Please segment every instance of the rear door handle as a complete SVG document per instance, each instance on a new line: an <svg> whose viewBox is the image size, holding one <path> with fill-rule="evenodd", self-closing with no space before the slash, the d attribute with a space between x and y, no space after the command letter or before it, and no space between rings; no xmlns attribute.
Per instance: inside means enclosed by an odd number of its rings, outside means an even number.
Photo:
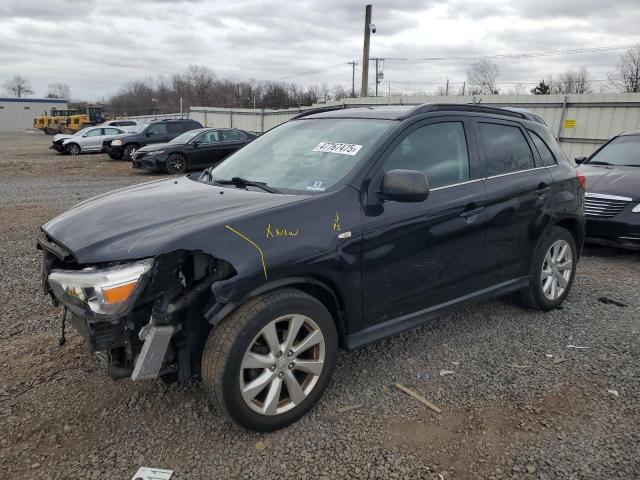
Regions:
<svg viewBox="0 0 640 480"><path fill-rule="evenodd" d="M551 186L550 186L543 182L541 182L538 186L538 188L535 193L539 196L543 195L547 193L551 190Z"/></svg>
<svg viewBox="0 0 640 480"><path fill-rule="evenodd" d="M462 218L469 218L482 213L485 209L484 207L481 207L473 209L469 210L466 210L459 215Z"/></svg>

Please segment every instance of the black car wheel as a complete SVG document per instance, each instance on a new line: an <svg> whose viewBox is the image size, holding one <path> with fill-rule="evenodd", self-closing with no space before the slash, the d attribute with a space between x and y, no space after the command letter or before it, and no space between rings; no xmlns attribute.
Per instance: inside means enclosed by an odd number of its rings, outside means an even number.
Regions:
<svg viewBox="0 0 640 480"><path fill-rule="evenodd" d="M120 160L124 157L123 156L121 152L113 151L109 151L108 154L111 159L116 160Z"/></svg>
<svg viewBox="0 0 640 480"><path fill-rule="evenodd" d="M126 160L132 160L132 156L135 152L137 150L137 146L135 145L131 145L131 144L125 146L123 153Z"/></svg>
<svg viewBox="0 0 640 480"><path fill-rule="evenodd" d="M66 146L66 152L71 155L77 155L81 153L81 149L80 146L74 143L72 143Z"/></svg>
<svg viewBox="0 0 640 480"><path fill-rule="evenodd" d="M572 286L575 276L578 253L574 238L568 230L556 226L551 229L549 233L540 240L535 252L530 274L531 284L522 294L523 302L530 308L544 311L559 307L565 300Z"/></svg>
<svg viewBox="0 0 640 480"><path fill-rule="evenodd" d="M296 289L286 288L250 300L211 330L204 349L202 361L202 379L210 401L235 423L253 431L274 431L293 423L311 409L328 386L336 362L338 339L334 322L328 310L316 299Z"/></svg>
<svg viewBox="0 0 640 480"><path fill-rule="evenodd" d="M167 160L167 164L166 169L169 174L181 174L187 172L187 160L183 155L179 154L171 154Z"/></svg>

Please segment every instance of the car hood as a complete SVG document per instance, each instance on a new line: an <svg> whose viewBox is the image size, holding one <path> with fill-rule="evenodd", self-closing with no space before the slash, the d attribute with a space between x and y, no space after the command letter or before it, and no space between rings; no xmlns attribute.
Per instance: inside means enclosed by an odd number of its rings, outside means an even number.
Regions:
<svg viewBox="0 0 640 480"><path fill-rule="evenodd" d="M138 149L138 152L142 151L143 152L148 152L157 151L165 149L170 146L173 147L179 147L184 145L185 144L171 143L172 144L166 143L158 143L160 144L155 144L147 145Z"/></svg>
<svg viewBox="0 0 640 480"><path fill-rule="evenodd" d="M52 140L54 143L60 140L64 140L69 139L73 137L73 135L65 134L57 134L53 136Z"/></svg>
<svg viewBox="0 0 640 480"><path fill-rule="evenodd" d="M579 166L579 171L585 175L587 182L587 193L594 193L624 196L632 198L636 200L640 199L640 195L638 192L638 184L640 184L640 167L631 167L617 166L613 167L605 166L594 166L586 164Z"/></svg>
<svg viewBox="0 0 640 480"><path fill-rule="evenodd" d="M42 226L43 231L53 240L72 253L79 265L149 257L183 248L202 249L204 245L191 245L192 238L199 237L193 233L214 231L210 241L215 242L216 228L224 229L224 225L238 218L305 199L307 196L271 194L235 188L225 188L197 182L186 176L176 180L160 180L118 190L92 198L79 204Z"/></svg>

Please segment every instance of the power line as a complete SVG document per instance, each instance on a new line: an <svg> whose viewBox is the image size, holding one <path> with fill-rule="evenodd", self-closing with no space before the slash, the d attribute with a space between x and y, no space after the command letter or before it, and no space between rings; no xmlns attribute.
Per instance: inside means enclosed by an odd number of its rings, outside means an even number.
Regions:
<svg viewBox="0 0 640 480"><path fill-rule="evenodd" d="M279 77L276 77L276 79L283 79L281 80L295 78L313 74L320 73L336 68L345 67L350 64L347 62L343 62L341 63L335 64L322 67L315 69L299 72Z"/></svg>
<svg viewBox="0 0 640 480"><path fill-rule="evenodd" d="M523 52L521 53L510 53L476 56L452 56L430 57L419 58L397 57L384 57L385 60L422 62L423 61L443 61L466 60L501 59L512 59L572 55L626 49L636 46L638 44L626 44L624 45L617 45L597 47L593 47L556 51Z"/></svg>

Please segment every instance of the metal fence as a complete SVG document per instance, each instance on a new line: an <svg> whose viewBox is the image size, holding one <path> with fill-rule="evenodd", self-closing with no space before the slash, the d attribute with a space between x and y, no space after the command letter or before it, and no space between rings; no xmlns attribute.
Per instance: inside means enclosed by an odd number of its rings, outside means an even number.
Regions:
<svg viewBox="0 0 640 480"><path fill-rule="evenodd" d="M414 105L428 103L480 103L486 105L524 108L540 116L547 122L555 136L558 137L565 153L571 158L582 155L588 155L613 136L621 132L640 129L640 94L577 94L573 95L502 95L466 96L404 96L347 98L340 101L300 108L283 110L253 109L238 109L203 107L191 107L191 118L207 126L225 128L237 128L257 132L263 132L290 119L304 109L335 105Z"/></svg>

